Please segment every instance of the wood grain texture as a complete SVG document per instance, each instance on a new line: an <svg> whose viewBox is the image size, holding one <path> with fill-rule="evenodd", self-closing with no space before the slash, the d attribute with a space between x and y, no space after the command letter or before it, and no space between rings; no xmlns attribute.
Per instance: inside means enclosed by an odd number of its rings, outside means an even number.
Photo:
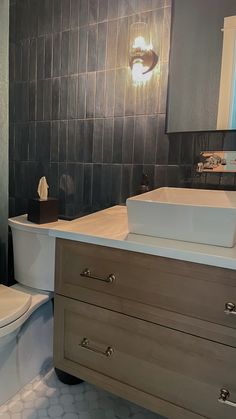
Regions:
<svg viewBox="0 0 236 419"><path fill-rule="evenodd" d="M69 297L86 300L86 298L91 298L90 302L94 303L95 298L106 308L109 299L114 305L107 306L121 312L123 304L127 307L128 303L134 302L140 305L148 305L152 311L156 309L169 311L174 316L182 315L230 328L236 329L236 316L224 314L225 303L229 301L236 302L236 273L232 270L187 262L155 256L71 241L57 238L56 245L56 292ZM84 278L79 275L85 268L89 268L94 275L105 279L109 274L114 273L116 277L114 283L110 284L90 278ZM233 335L234 345L235 345L235 333L228 330L225 334ZM194 330L188 332L195 334Z"/></svg>
<svg viewBox="0 0 236 419"><path fill-rule="evenodd" d="M70 372L99 386L99 380L108 384L102 386L116 393L118 388L125 390L122 386L129 386L132 394L132 400L142 405L172 418L183 417L190 418L195 416L178 416L178 410L172 409L164 408L161 412L159 404L160 399L171 405L175 405L201 417L216 419L235 419L235 409L217 402L221 386L230 389L232 399L236 401L236 383L235 379L236 349L196 337L147 322L60 296L55 296L55 363L58 367ZM114 355L109 358L83 348L79 345L85 336L89 339L91 346L103 351L109 346L114 347ZM141 400L135 400L135 391L144 392Z"/></svg>

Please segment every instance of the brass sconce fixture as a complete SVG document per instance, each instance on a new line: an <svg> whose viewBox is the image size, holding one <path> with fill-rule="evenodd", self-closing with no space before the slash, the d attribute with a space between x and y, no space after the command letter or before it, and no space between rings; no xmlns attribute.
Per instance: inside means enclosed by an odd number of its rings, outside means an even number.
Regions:
<svg viewBox="0 0 236 419"><path fill-rule="evenodd" d="M135 22L130 27L130 40L129 63L130 67L132 71L132 76L134 84L141 84L149 80L152 75L152 71L158 62L158 56L154 51L152 45L150 41L150 37L147 24L144 22Z"/></svg>

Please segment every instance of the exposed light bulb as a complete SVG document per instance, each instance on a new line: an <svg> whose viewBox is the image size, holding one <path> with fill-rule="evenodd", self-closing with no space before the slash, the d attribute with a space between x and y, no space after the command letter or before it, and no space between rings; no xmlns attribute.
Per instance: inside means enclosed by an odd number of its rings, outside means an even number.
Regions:
<svg viewBox="0 0 236 419"><path fill-rule="evenodd" d="M132 46L134 49L138 49L145 50L147 49L147 46L145 40L143 36L139 36L134 39L134 42Z"/></svg>
<svg viewBox="0 0 236 419"><path fill-rule="evenodd" d="M147 69L148 68L144 66L141 60L136 60L138 61L134 62L132 69L132 78L134 83L137 84L141 84L151 79L152 74L151 72L149 73L143 74Z"/></svg>

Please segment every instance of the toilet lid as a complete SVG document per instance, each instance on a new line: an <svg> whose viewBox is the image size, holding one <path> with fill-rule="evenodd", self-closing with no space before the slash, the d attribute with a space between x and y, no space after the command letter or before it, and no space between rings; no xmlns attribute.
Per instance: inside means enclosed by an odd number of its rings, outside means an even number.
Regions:
<svg viewBox="0 0 236 419"><path fill-rule="evenodd" d="M31 295L23 292L18 291L10 287L7 287L3 285L0 285L0 328L5 326L13 322L24 314L29 308L31 304Z"/></svg>

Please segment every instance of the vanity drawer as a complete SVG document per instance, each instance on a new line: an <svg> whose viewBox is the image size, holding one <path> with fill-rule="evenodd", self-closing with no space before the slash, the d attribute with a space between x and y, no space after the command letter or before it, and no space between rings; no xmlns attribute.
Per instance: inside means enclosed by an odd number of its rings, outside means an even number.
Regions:
<svg viewBox="0 0 236 419"><path fill-rule="evenodd" d="M218 398L222 387L230 390L230 399L236 400L236 349L197 337L196 337L111 311L56 295L55 302L55 347L54 354L56 367L66 370L68 365L68 372L72 372L79 377L98 385L97 377L102 376L115 381L129 386L152 396L188 410L206 418L219 419L236 419L236 408L219 402ZM177 414L167 416L176 419L181 416ZM158 411L158 400L155 408L152 404L151 409ZM190 414L185 418L192 418Z"/></svg>
<svg viewBox="0 0 236 419"><path fill-rule="evenodd" d="M236 303L236 272L232 270L214 267L155 256L66 240L56 239L56 292L62 295L70 297L95 304L97 302L104 307L123 312L125 302L129 301L131 306L134 302L149 306L152 311L156 308L209 322L224 326L228 326L231 330L236 328L236 314L225 314L225 304L229 302Z"/></svg>

